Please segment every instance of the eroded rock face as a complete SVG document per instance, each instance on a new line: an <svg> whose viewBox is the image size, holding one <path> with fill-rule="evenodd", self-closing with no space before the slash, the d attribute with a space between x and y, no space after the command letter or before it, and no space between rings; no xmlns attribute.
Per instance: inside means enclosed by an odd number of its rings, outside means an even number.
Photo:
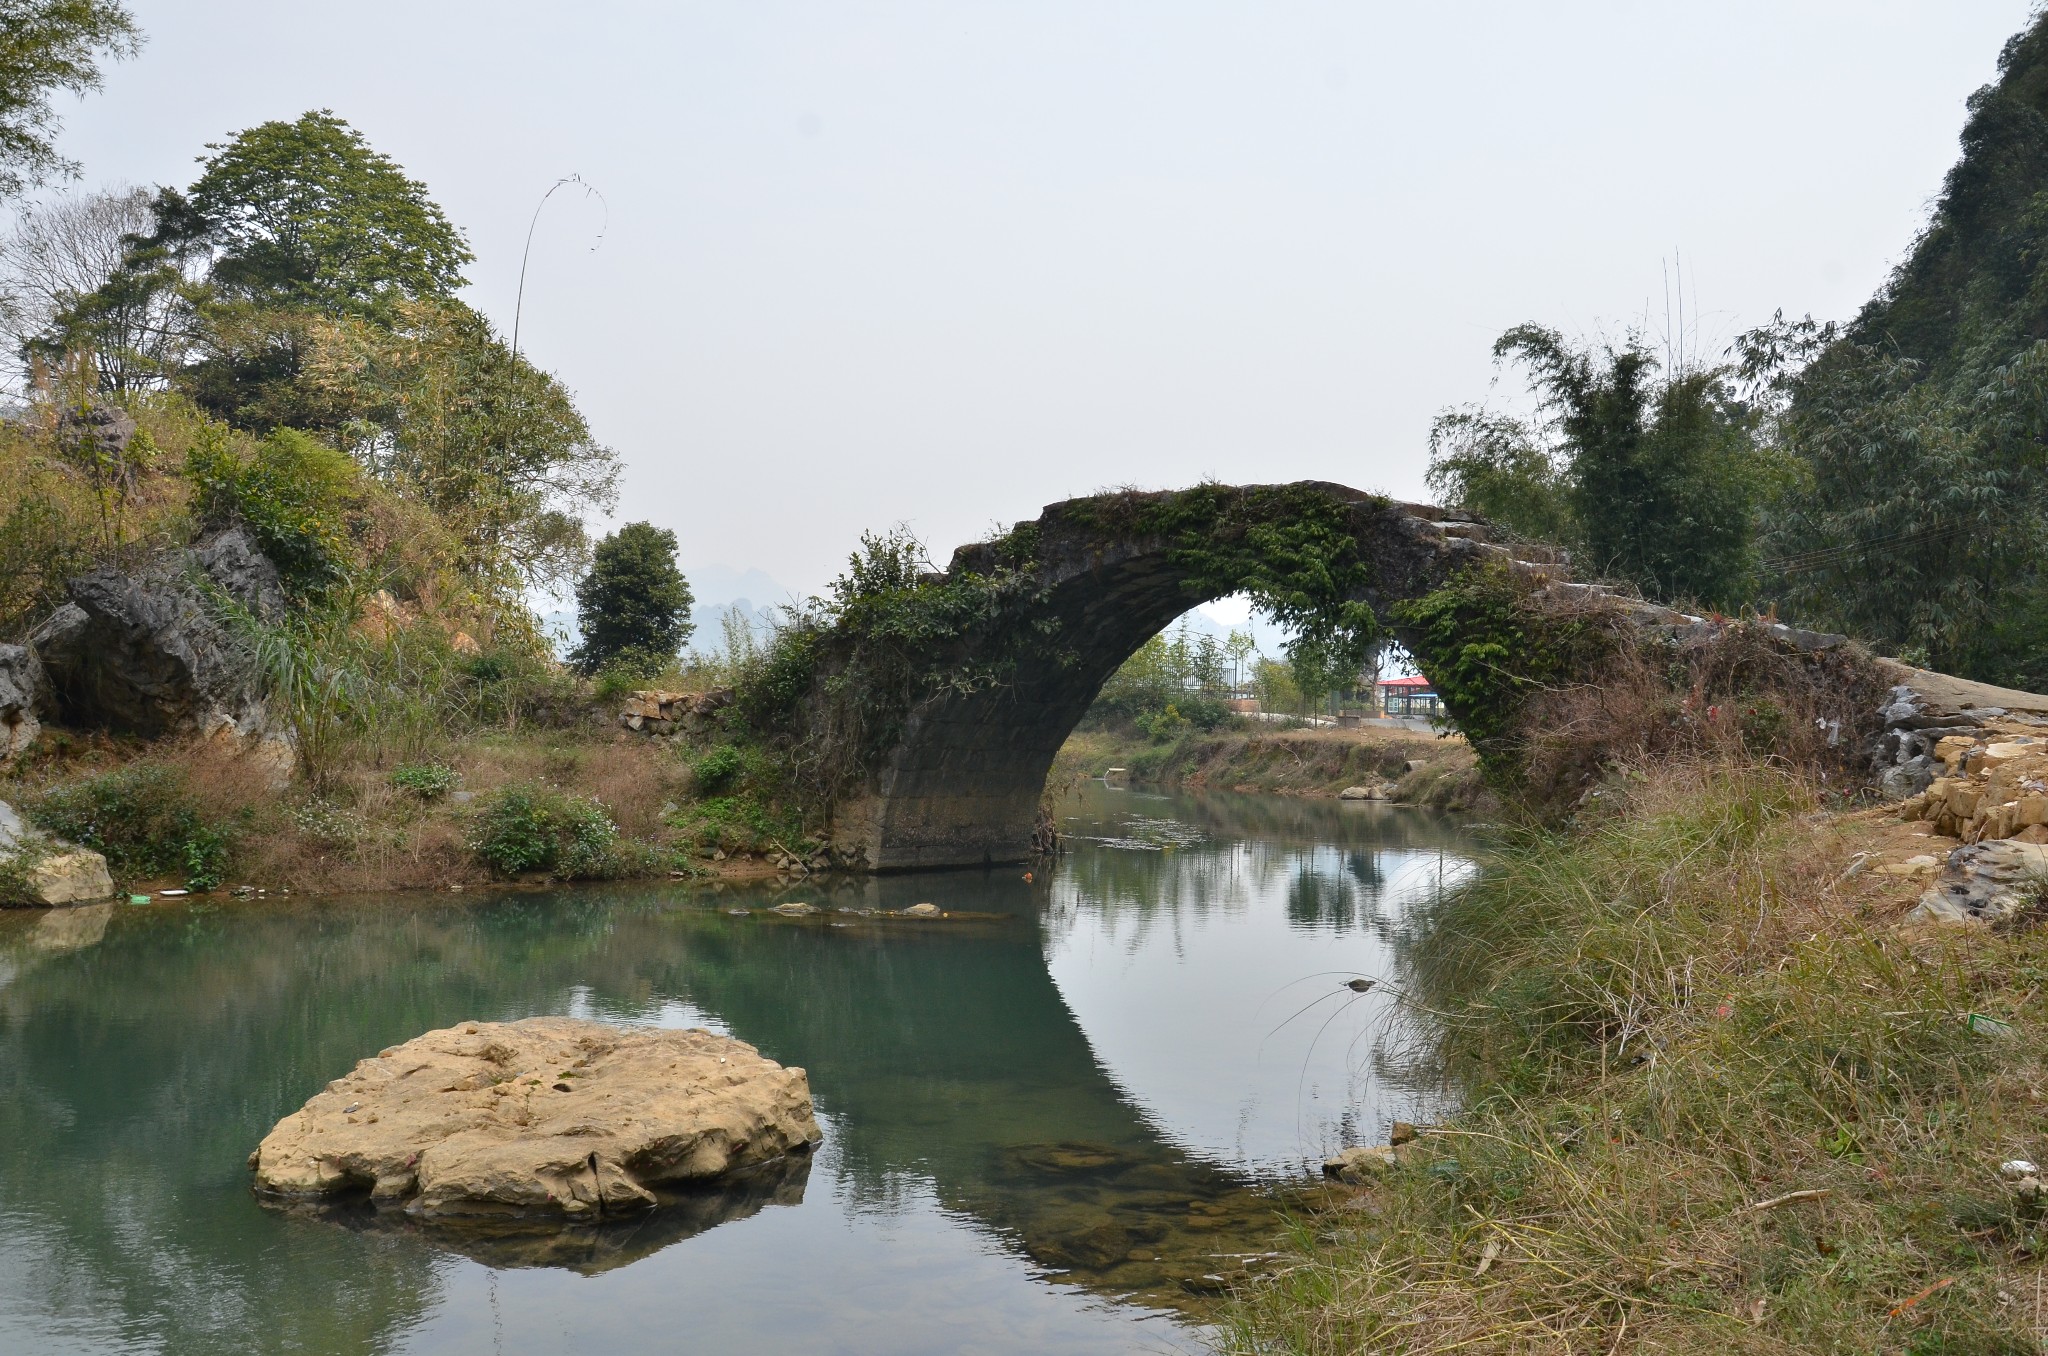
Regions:
<svg viewBox="0 0 2048 1356"><path fill-rule="evenodd" d="M276 569L241 527L222 532L193 548L165 552L132 573L103 568L72 579L66 584L70 602L47 619L31 637L48 679L51 704L65 724L103 726L149 735L201 728L211 716L226 715L248 730L262 725L252 663L245 649L222 623L206 592L215 588L266 621L283 617L286 605Z"/></svg>
<svg viewBox="0 0 2048 1356"><path fill-rule="evenodd" d="M258 1192L291 1199L367 1191L375 1202L425 1218L457 1221L529 1216L592 1220L650 1208L662 1189L710 1183L809 1148L820 1139L804 1070L767 1061L751 1046L701 1030L628 1030L552 1016L507 1023L469 1023L428 1033L363 1061L273 1128L250 1159Z"/></svg>
<svg viewBox="0 0 2048 1356"><path fill-rule="evenodd" d="M20 645L0 645L0 763L5 763L33 743L41 729L35 710L43 693L42 669L34 653Z"/></svg>

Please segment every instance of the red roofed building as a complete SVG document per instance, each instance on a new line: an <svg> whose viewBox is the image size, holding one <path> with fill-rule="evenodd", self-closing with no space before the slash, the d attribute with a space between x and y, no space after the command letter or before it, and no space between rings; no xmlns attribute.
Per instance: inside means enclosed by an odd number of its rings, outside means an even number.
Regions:
<svg viewBox="0 0 2048 1356"><path fill-rule="evenodd" d="M1378 684L1382 710L1389 716L1433 716L1441 712L1441 702L1427 678L1417 675L1384 680Z"/></svg>

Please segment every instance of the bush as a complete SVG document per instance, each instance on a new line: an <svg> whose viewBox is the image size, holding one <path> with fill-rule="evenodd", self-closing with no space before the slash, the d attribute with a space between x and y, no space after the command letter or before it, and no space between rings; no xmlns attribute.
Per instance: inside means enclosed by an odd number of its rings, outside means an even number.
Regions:
<svg viewBox="0 0 2048 1356"><path fill-rule="evenodd" d="M797 843L802 836L800 823L783 816L749 795L714 796L672 814L667 820L701 851L760 852L779 844L786 847Z"/></svg>
<svg viewBox="0 0 2048 1356"><path fill-rule="evenodd" d="M1181 714L1176 704L1168 703L1163 710L1151 715L1139 717L1136 723L1142 731L1155 741L1166 742L1188 731L1191 727L1191 722Z"/></svg>
<svg viewBox="0 0 2048 1356"><path fill-rule="evenodd" d="M177 768L154 764L138 764L45 792L27 803L27 814L37 826L57 836L103 853L115 874L136 877L182 876L189 888L202 891L216 888L224 881L234 852L231 826L208 822L201 814Z"/></svg>
<svg viewBox="0 0 2048 1356"><path fill-rule="evenodd" d="M727 789L746 769L746 757L738 747L728 745L712 749L696 759L692 766L692 774L697 788L702 794L715 795Z"/></svg>
<svg viewBox="0 0 2048 1356"><path fill-rule="evenodd" d="M551 789L529 786L509 786L482 799L468 837L470 849L496 872L507 877L538 871L563 879L599 878L616 873L619 832L605 807L595 799L567 795Z"/></svg>
<svg viewBox="0 0 2048 1356"><path fill-rule="evenodd" d="M453 790L461 782L460 774L444 764L429 763L403 765L391 772L390 781L394 787L411 793L424 801L437 801Z"/></svg>
<svg viewBox="0 0 2048 1356"><path fill-rule="evenodd" d="M238 519L247 523L265 554L277 565L286 589L296 595L318 594L340 579L350 563L348 520L351 507L362 499L361 471L350 457L294 429L279 429L244 456L237 455L226 429L209 428L187 456L187 476L194 486L202 516L217 524Z"/></svg>

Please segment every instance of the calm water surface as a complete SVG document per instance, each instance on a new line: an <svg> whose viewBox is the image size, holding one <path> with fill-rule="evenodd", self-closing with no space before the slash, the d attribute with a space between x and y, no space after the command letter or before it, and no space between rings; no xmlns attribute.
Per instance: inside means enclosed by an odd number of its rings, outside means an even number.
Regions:
<svg viewBox="0 0 2048 1356"><path fill-rule="evenodd" d="M1204 1306L1271 1238L1274 1192L1341 1144L1374 1140L1426 1098L1430 1079L1389 1056L1387 1000L1336 996L1352 975L1397 978L1388 938L1406 906L1469 868L1462 826L1415 810L1234 796L1166 796L1088 788L1063 806L1074 850L1033 883L1017 869L764 888L595 889L249 905L205 902L0 915L0 1353L954 1353L1200 1351ZM495 1238L426 1234L364 1211L307 1216L262 1208L250 1194L245 1158L270 1125L360 1058L433 1027L557 1012L621 1023L713 1027L807 1069L827 1139L811 1160L777 1177L614 1228ZM760 908L799 897L832 909L897 908L926 900L987 917L935 922L761 916Z"/></svg>

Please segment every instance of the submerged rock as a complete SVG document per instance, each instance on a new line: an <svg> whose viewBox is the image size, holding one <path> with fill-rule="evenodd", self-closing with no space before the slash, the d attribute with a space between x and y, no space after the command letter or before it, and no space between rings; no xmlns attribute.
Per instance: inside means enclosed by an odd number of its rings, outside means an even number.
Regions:
<svg viewBox="0 0 2048 1356"><path fill-rule="evenodd" d="M764 1059L752 1046L702 1030L625 1030L570 1018L548 1017L505 1023L470 1023L427 1033L366 1060L276 1125L251 1157L255 1188L265 1195L298 1199L368 1192L375 1203L434 1220L485 1219L525 1215L592 1221L657 1205L657 1189L706 1184L809 1148L820 1139L805 1072Z"/></svg>

